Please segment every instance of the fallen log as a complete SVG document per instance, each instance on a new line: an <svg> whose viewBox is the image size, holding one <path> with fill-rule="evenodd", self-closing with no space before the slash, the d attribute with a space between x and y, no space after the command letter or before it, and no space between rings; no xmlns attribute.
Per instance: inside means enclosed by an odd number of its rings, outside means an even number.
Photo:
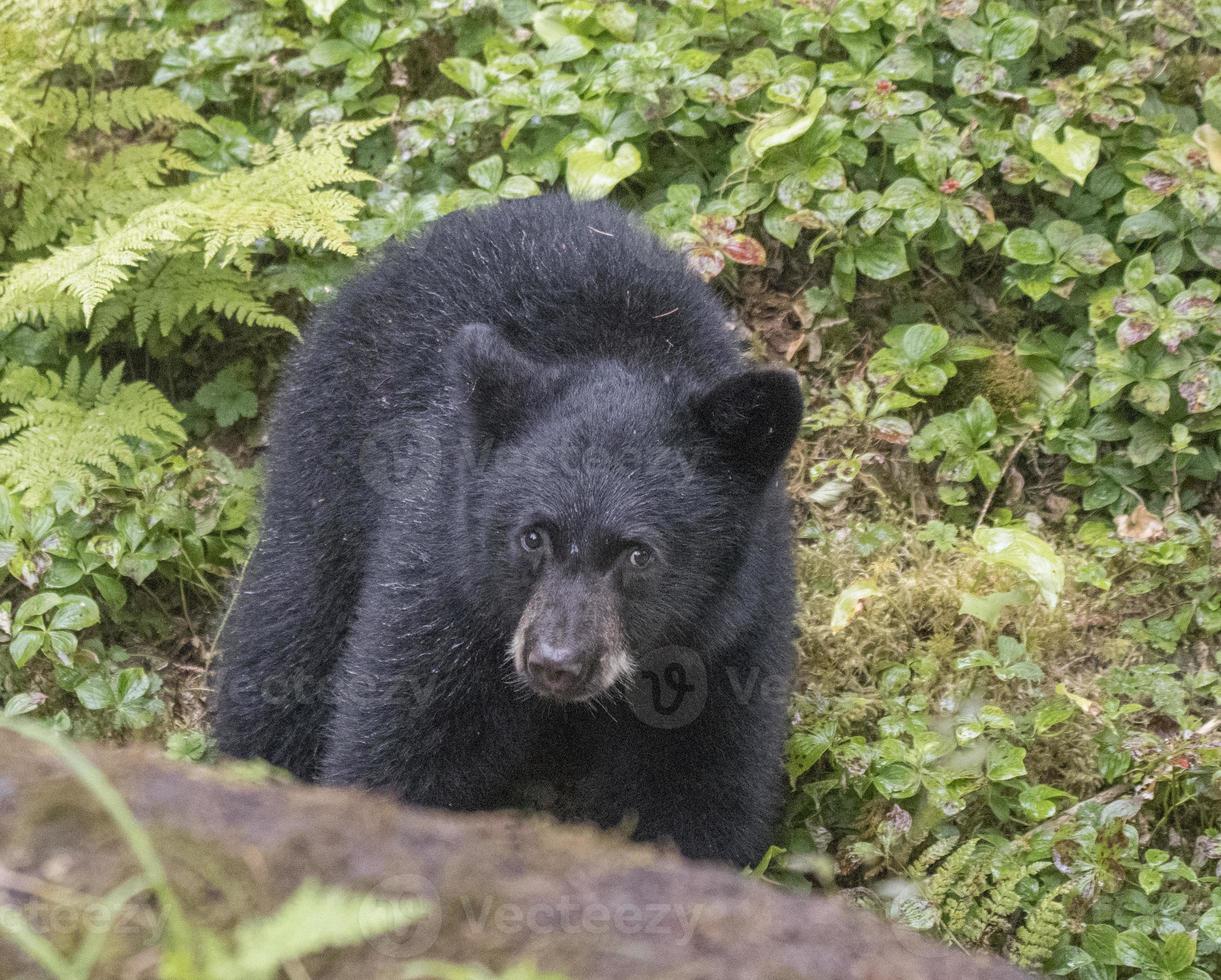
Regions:
<svg viewBox="0 0 1221 980"><path fill-rule="evenodd" d="M358 792L257 781L225 768L174 763L148 748L87 748L85 752L117 788L151 836L188 918L219 930L278 908L306 878L385 898L423 897L435 910L421 922L357 946L311 956L289 976L363 979L402 976L405 963L417 958L481 963L498 970L524 959L572 978L823 978L934 980L1015 980L1023 975L998 959L967 956L886 924L835 900L794 895L715 866L685 861L672 852L627 842L591 829L515 814L457 814L411 808ZM112 819L48 749L0 732L0 915L18 913L60 943L82 934L99 897L139 870ZM126 921L114 922L98 975L132 978L156 975L156 910L147 896L124 906ZM43 976L7 939L0 928L0 976Z"/></svg>

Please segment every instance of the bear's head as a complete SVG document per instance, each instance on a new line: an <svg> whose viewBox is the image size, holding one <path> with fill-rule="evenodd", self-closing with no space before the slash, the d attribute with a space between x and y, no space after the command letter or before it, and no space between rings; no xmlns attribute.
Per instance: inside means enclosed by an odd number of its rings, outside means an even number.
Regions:
<svg viewBox="0 0 1221 980"><path fill-rule="evenodd" d="M786 370L746 369L700 391L661 373L591 356L555 366L524 355L494 327L473 323L462 328L453 348L454 390L462 428L476 451L465 455L458 526L467 565L479 567L477 606L500 619L513 679L541 697L562 701L586 701L608 692L631 675L638 658L657 648L705 643L711 612L728 589L747 587L734 580L765 495L772 489L801 422L802 400L795 374Z"/></svg>

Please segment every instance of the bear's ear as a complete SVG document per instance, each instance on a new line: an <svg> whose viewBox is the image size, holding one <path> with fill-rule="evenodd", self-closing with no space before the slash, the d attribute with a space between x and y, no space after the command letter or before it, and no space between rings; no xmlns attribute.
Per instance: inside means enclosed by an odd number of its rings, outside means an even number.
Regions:
<svg viewBox="0 0 1221 980"><path fill-rule="evenodd" d="M455 396L461 410L465 412L482 437L498 442L512 435L526 416L531 392L541 385L546 369L512 346L496 328L484 323L471 323L463 326L454 341L451 358Z"/></svg>
<svg viewBox="0 0 1221 980"><path fill-rule="evenodd" d="M768 369L748 370L724 381L695 401L693 409L697 422L711 438L721 460L754 483L761 484L769 480L783 461L797 436L803 413L803 401L796 373L789 369Z"/></svg>

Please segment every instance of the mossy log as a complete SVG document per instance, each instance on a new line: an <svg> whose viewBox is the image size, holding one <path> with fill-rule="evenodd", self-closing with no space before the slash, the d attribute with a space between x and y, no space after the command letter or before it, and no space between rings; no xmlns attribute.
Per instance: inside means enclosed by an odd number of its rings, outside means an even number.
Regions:
<svg viewBox="0 0 1221 980"><path fill-rule="evenodd" d="M405 807L364 793L253 780L231 770L170 762L149 748L87 748L87 755L106 773L151 835L190 920L217 930L274 910L307 878L389 898L418 895L436 903L433 915L412 927L356 946L311 957L292 976L364 979L401 976L404 962L419 958L481 963L498 970L523 959L573 978L852 978L858 980L1014 979L1023 975L998 959L967 956L890 926L839 901L793 895L716 866L689 862L669 851L630 843L592 829L509 813L459 814ZM137 865L116 826L52 753L8 733L0 734L0 916L19 912L66 949L79 942L102 894L136 873ZM113 926L100 975L130 978L156 975L156 910L147 897L131 903ZM8 945L0 929L0 976L43 975Z"/></svg>

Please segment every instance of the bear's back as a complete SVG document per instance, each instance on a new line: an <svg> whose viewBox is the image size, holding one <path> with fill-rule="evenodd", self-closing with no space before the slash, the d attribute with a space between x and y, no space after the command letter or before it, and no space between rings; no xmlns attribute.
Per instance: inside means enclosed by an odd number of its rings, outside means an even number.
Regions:
<svg viewBox="0 0 1221 980"><path fill-rule="evenodd" d="M607 202L577 202L561 194L550 194L445 216L407 243L388 246L375 267L345 288L320 327L325 333L339 332L341 346L357 355L367 354L372 376L388 368L401 377L424 377L439 370L450 341L465 323L486 322L498 328L518 349L547 363L612 358L633 367L679 375L698 388L742 368L742 353L730 330L728 314L712 289L687 269L682 257L665 248L622 209Z"/></svg>

